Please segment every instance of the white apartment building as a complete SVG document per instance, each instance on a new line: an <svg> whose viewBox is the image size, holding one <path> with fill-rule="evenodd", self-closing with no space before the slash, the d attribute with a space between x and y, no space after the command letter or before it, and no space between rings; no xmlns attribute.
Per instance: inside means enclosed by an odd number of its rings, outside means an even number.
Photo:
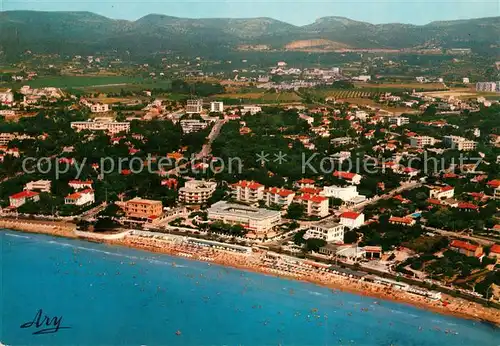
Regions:
<svg viewBox="0 0 500 346"><path fill-rule="evenodd" d="M454 195L454 187L450 186L446 186L442 187L436 187L430 190L429 193L429 197L442 200L440 199L445 199L452 198Z"/></svg>
<svg viewBox="0 0 500 346"><path fill-rule="evenodd" d="M257 233L267 232L277 225L281 222L281 212L237 204L224 201L219 201L211 206L207 211L208 213L208 219L211 221L220 221L231 224L240 224L244 227Z"/></svg>
<svg viewBox="0 0 500 346"><path fill-rule="evenodd" d="M371 76L369 75L362 75L355 77L352 79L360 81L365 81L363 82L369 81L371 80Z"/></svg>
<svg viewBox="0 0 500 346"><path fill-rule="evenodd" d="M219 113L223 113L223 102L211 102L210 105L210 111L213 112Z"/></svg>
<svg viewBox="0 0 500 346"><path fill-rule="evenodd" d="M397 117L390 117L388 118L389 124L393 124L398 126L402 126L406 124L409 124L409 118L407 117L395 116Z"/></svg>
<svg viewBox="0 0 500 346"><path fill-rule="evenodd" d="M351 144L353 141L354 140L350 137L338 137L340 138L335 138L330 141L331 144L335 146L341 146Z"/></svg>
<svg viewBox="0 0 500 346"><path fill-rule="evenodd" d="M70 124L71 128L79 132L84 130L97 131L104 131L110 134L116 134L122 132L129 132L130 128L130 122L123 122L105 121L99 120L101 121L93 121L73 122Z"/></svg>
<svg viewBox="0 0 500 346"><path fill-rule="evenodd" d="M444 136L443 139L443 143L448 147L451 149L455 149L461 151L468 151L475 150L477 146L477 142L458 136L453 136L449 135L451 136Z"/></svg>
<svg viewBox="0 0 500 346"><path fill-rule="evenodd" d="M277 205L283 208L286 208L292 203L295 196L295 192L291 190L284 189L273 187L265 191L264 196L264 200L266 201L266 205L269 206L273 205Z"/></svg>
<svg viewBox="0 0 500 346"><path fill-rule="evenodd" d="M16 112L17 111L12 110L8 110L4 109L5 110L0 110L0 114L1 116L12 117L10 116L15 116Z"/></svg>
<svg viewBox="0 0 500 346"><path fill-rule="evenodd" d="M350 212L345 212L341 214L340 220L340 224L348 228L352 229L361 227L364 224L365 218L363 213L352 212L348 211Z"/></svg>
<svg viewBox="0 0 500 346"><path fill-rule="evenodd" d="M413 147L422 148L426 146L434 146L436 142L436 139L432 137L428 136L413 136L415 137L410 137L410 145Z"/></svg>
<svg viewBox="0 0 500 346"><path fill-rule="evenodd" d="M462 83L464 84L468 84L470 83L470 79L468 77L464 77L463 79L462 77Z"/></svg>
<svg viewBox="0 0 500 346"><path fill-rule="evenodd" d="M356 111L355 113L355 117L360 120L362 121L366 121L367 118L369 114L367 112L363 111Z"/></svg>
<svg viewBox="0 0 500 346"><path fill-rule="evenodd" d="M330 157L333 162L337 162L341 165L344 161L350 159L351 157L351 152L346 151L343 151L330 155Z"/></svg>
<svg viewBox="0 0 500 346"><path fill-rule="evenodd" d="M0 92L0 104L12 104L14 100L14 94L9 90L5 92Z"/></svg>
<svg viewBox="0 0 500 346"><path fill-rule="evenodd" d="M349 203L353 203L357 204L367 199L365 196L359 194L355 185L345 186L347 187L333 186L327 186L323 187L323 191L320 194L323 196L331 198L336 198L340 199L345 202Z"/></svg>
<svg viewBox="0 0 500 346"><path fill-rule="evenodd" d="M198 119L185 119L180 121L180 124L183 131L183 133L188 134L188 133L197 132L202 130L208 127L208 122L202 121Z"/></svg>
<svg viewBox="0 0 500 346"><path fill-rule="evenodd" d="M209 181L199 180L190 180L185 183L184 187L179 189L179 202L187 204L205 204L213 194L215 191L218 183Z"/></svg>
<svg viewBox="0 0 500 346"><path fill-rule="evenodd" d="M90 189L86 189L81 191L70 194L69 195L65 197L65 204L70 205L82 206L85 205L92 204L95 202L95 198L94 191Z"/></svg>
<svg viewBox="0 0 500 346"><path fill-rule="evenodd" d="M305 207L305 211L308 216L319 217L319 218L326 217L329 213L329 198L322 196L305 193L295 197L294 200L296 202L303 205Z"/></svg>
<svg viewBox="0 0 500 346"><path fill-rule="evenodd" d="M4 146L7 145L12 140L16 138L16 135L12 133L0 133L0 145Z"/></svg>
<svg viewBox="0 0 500 346"><path fill-rule="evenodd" d="M201 99L190 99L192 100L187 100L186 111L187 114L198 114L202 112L203 110L203 100Z"/></svg>
<svg viewBox="0 0 500 346"><path fill-rule="evenodd" d="M17 208L29 201L38 202L40 199L39 193L37 192L25 190L25 191L20 192L10 196L9 199L11 209L12 208Z"/></svg>
<svg viewBox="0 0 500 346"><path fill-rule="evenodd" d="M249 114L254 115L262 111L261 107L259 106L250 105L246 105L242 107L241 113L244 114L251 113Z"/></svg>
<svg viewBox="0 0 500 346"><path fill-rule="evenodd" d="M84 181L80 180L72 180L68 182L68 185L75 190L88 189L92 189L92 187L93 181L91 180Z"/></svg>
<svg viewBox="0 0 500 346"><path fill-rule="evenodd" d="M479 92L496 92L497 90L497 83L495 82L480 82L476 83L476 91Z"/></svg>
<svg viewBox="0 0 500 346"><path fill-rule="evenodd" d="M35 191L50 193L51 189L51 181L49 180L39 180L37 181L31 181L26 184L24 190Z"/></svg>
<svg viewBox="0 0 500 346"><path fill-rule="evenodd" d="M108 104L104 104L96 103L97 104L92 104L90 107L91 112L94 113L102 113L107 112L110 110Z"/></svg>
<svg viewBox="0 0 500 346"><path fill-rule="evenodd" d="M256 203L260 200L264 199L265 186L256 182L252 181L240 181L232 185L232 197L236 200L240 202L251 203Z"/></svg>
<svg viewBox="0 0 500 346"><path fill-rule="evenodd" d="M500 200L500 187L496 187L498 188L494 189L494 199L498 200L499 198Z"/></svg>
<svg viewBox="0 0 500 346"><path fill-rule="evenodd" d="M344 239L344 232L345 226L334 222L327 221L321 222L317 224L311 225L302 238L307 239L314 238L318 239L322 239L328 242L343 243Z"/></svg>

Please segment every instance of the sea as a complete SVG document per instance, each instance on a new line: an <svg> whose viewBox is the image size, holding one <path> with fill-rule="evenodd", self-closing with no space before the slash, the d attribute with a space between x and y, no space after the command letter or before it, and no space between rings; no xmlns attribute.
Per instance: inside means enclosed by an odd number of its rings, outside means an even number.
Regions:
<svg viewBox="0 0 500 346"><path fill-rule="evenodd" d="M403 304L351 294L306 283L234 269L212 264L104 244L0 230L0 274L1 278L0 301L0 341L6 345L318 345L500 345L500 330L490 324L442 315Z"/></svg>

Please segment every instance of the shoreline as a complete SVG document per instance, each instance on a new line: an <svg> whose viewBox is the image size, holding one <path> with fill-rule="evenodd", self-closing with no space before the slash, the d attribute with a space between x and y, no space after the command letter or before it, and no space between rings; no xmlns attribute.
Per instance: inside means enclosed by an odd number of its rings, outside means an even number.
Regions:
<svg viewBox="0 0 500 346"><path fill-rule="evenodd" d="M371 283L348 277L322 272L308 273L304 275L296 275L264 265L261 261L261 257L255 254L246 255L218 250L163 243L159 247L157 239L149 242L153 244L148 244L148 238L143 238L136 236L128 236L124 239L114 240L95 239L77 236L72 228L67 226L63 227L43 223L46 227L39 228L40 224L36 222L26 224L17 222L16 228L9 224L6 228L4 220L0 220L0 228L13 231L54 236L63 238L76 239L92 242L141 250L152 253L157 253L219 265L245 271L313 284L331 289L334 294L336 290L349 293L407 305L441 314L490 324L500 328L500 310L483 306L477 303L443 294L442 299L438 301L381 285Z"/></svg>

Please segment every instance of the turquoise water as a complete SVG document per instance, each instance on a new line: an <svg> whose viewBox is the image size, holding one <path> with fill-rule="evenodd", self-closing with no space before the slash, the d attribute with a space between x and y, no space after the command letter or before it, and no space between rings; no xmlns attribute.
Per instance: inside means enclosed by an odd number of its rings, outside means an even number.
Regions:
<svg viewBox="0 0 500 346"><path fill-rule="evenodd" d="M500 345L499 330L486 324L436 314L408 306L345 293L335 292L318 286L192 261L123 248L72 240L4 231L0 231L2 289L0 306L1 316L0 341L8 345L438 345ZM22 324L33 320L38 309L50 317L62 317L60 325L71 329L59 329L57 333L34 335L38 328L19 328Z"/></svg>

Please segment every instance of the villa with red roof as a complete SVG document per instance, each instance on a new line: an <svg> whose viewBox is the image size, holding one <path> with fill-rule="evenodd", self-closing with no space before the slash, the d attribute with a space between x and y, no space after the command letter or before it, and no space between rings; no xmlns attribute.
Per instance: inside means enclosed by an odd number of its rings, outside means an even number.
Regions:
<svg viewBox="0 0 500 346"><path fill-rule="evenodd" d="M355 173L340 171L335 171L333 174L333 176L350 182L352 184L359 184L361 180L361 175Z"/></svg>
<svg viewBox="0 0 500 346"><path fill-rule="evenodd" d="M469 243L464 241L458 240L454 240L450 243L449 248L452 250L458 252L467 256L470 256L481 257L483 253L483 249L481 246Z"/></svg>
<svg viewBox="0 0 500 346"><path fill-rule="evenodd" d="M479 210L479 207L477 205L470 203L466 202L462 202L458 204L458 208L461 209L463 209L469 211L475 211Z"/></svg>
<svg viewBox="0 0 500 346"><path fill-rule="evenodd" d="M305 193L295 197L294 201L305 206L306 215L311 216L319 217L321 218L327 216L329 213L329 199L326 197Z"/></svg>
<svg viewBox="0 0 500 346"><path fill-rule="evenodd" d="M65 204L69 205L73 205L80 206L91 204L95 202L95 198L94 191L91 189L88 189L70 194L65 197Z"/></svg>
<svg viewBox="0 0 500 346"><path fill-rule="evenodd" d="M488 187L489 185L490 187L496 189L494 188L499 188L500 186L500 179L496 179L492 180L488 182L487 183Z"/></svg>
<svg viewBox="0 0 500 346"><path fill-rule="evenodd" d="M364 223L365 218L363 213L360 213L349 211L342 213L340 217L340 223L345 226L351 229L357 228L362 226Z"/></svg>
<svg viewBox="0 0 500 346"><path fill-rule="evenodd" d="M499 244L495 244L491 246L489 254L489 257L495 257L497 261L497 263L500 262L500 246Z"/></svg>
<svg viewBox="0 0 500 346"><path fill-rule="evenodd" d="M264 199L265 186L257 182L253 181L247 181L243 180L232 185L233 192L232 193L233 198L238 201L248 203L256 203L259 201Z"/></svg>
<svg viewBox="0 0 500 346"><path fill-rule="evenodd" d="M394 224L407 226L411 226L415 225L416 221L412 218L408 217L399 217L391 216L389 220L389 223Z"/></svg>
<svg viewBox="0 0 500 346"><path fill-rule="evenodd" d="M29 201L36 202L40 200L39 194L40 193L32 191L27 190L20 192L10 196L9 199L11 209L12 208L17 208Z"/></svg>
<svg viewBox="0 0 500 346"><path fill-rule="evenodd" d="M436 199L441 200L451 198L453 198L454 194L454 187L447 185L449 186L440 187L436 187L430 190L429 193L431 199Z"/></svg>
<svg viewBox="0 0 500 346"><path fill-rule="evenodd" d="M272 187L265 191L264 196L264 200L266 201L266 205L270 206L273 205L277 205L283 208L286 208L292 203L295 196L295 192L291 190L284 189L275 187Z"/></svg>

